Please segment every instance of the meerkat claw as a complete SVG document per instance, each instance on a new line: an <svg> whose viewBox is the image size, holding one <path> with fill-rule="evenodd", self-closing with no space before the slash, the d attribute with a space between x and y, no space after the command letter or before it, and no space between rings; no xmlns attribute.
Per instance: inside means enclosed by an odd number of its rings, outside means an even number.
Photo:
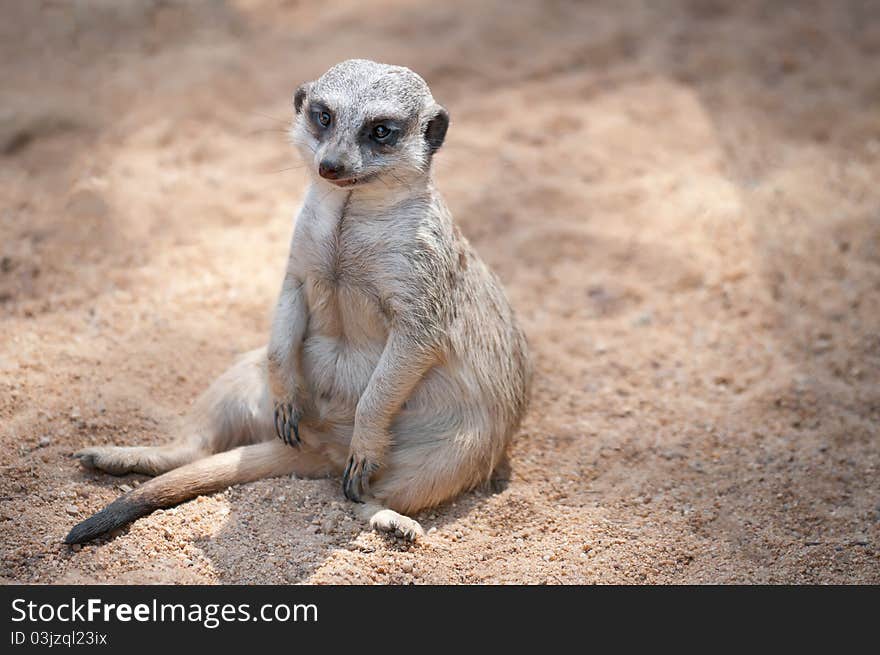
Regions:
<svg viewBox="0 0 880 655"><path fill-rule="evenodd" d="M290 442L291 434L291 428L293 435L293 445L299 446L301 443L299 428L299 424L302 414L300 410L295 410L288 404L289 412L290 410L287 432L288 442Z"/></svg>
<svg viewBox="0 0 880 655"><path fill-rule="evenodd" d="M360 498L354 493L353 486L354 482L352 476L352 471L354 464L354 458L350 457L343 475L343 480L342 484L343 488L343 492L346 498L354 502L359 502Z"/></svg>
<svg viewBox="0 0 880 655"><path fill-rule="evenodd" d="M279 408L276 403L274 410L274 420L275 432L278 437L283 440L283 436L280 423L280 419L281 417Z"/></svg>
<svg viewBox="0 0 880 655"><path fill-rule="evenodd" d="M301 442L298 425L302 414L299 410L294 410L290 403L277 403L275 407L275 413L274 418L276 435L286 444L290 446L298 446Z"/></svg>
<svg viewBox="0 0 880 655"><path fill-rule="evenodd" d="M288 445L292 445L291 434L291 419L290 404L284 406L284 422L283 426L284 432L284 442Z"/></svg>
<svg viewBox="0 0 880 655"><path fill-rule="evenodd" d="M343 475L343 492L346 498L354 502L363 503L362 496L368 492L369 488L369 479L376 467L362 458L356 461L354 456L350 456L347 466Z"/></svg>

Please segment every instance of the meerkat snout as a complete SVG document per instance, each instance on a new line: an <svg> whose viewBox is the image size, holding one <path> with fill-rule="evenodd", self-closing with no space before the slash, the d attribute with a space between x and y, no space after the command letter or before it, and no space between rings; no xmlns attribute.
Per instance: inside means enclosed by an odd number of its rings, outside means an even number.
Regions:
<svg viewBox="0 0 880 655"><path fill-rule="evenodd" d="M404 182L413 176L428 175L432 158L444 141L449 122L448 112L435 101L424 79L409 69L362 60L349 60L336 65L315 81L301 85L294 94L295 117L290 133L292 143L296 146L314 177L338 187L364 186L380 180L387 186Z"/></svg>
<svg viewBox="0 0 880 655"><path fill-rule="evenodd" d="M346 168L339 161L325 157L320 163L318 169L319 175L324 178L330 180L338 180L346 177Z"/></svg>

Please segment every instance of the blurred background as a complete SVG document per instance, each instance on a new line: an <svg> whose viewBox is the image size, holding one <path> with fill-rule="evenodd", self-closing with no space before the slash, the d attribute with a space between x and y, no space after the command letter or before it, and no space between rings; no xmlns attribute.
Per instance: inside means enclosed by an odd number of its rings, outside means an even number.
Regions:
<svg viewBox="0 0 880 655"><path fill-rule="evenodd" d="M880 582L880 3L873 1L458 1L100 0L2 1L0 5L0 575L4 581L109 582ZM332 481L266 480L153 515L113 538L72 551L58 543L70 526L141 480L83 473L67 456L85 444L160 444L194 397L241 352L264 343L295 216L307 179L285 135L295 86L350 56L409 66L424 76L453 119L446 143L435 159L436 180L465 235L500 276L529 336L538 369L531 412L512 450L514 478L500 495L476 492L417 518L436 530L425 545L411 547L364 533Z"/></svg>

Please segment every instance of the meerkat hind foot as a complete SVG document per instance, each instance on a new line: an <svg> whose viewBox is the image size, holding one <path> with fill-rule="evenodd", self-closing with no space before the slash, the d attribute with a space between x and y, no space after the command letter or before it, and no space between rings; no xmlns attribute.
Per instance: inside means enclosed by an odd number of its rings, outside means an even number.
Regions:
<svg viewBox="0 0 880 655"><path fill-rule="evenodd" d="M134 471L138 463L137 458L126 449L118 447L99 447L86 448L78 451L73 455L84 468L102 471L114 475L123 475Z"/></svg>
<svg viewBox="0 0 880 655"><path fill-rule="evenodd" d="M131 473L137 473L155 476L194 460L198 456L193 449L178 448L95 446L80 450L73 454L83 467L93 470L99 470L109 474L119 476Z"/></svg>
<svg viewBox="0 0 880 655"><path fill-rule="evenodd" d="M374 531L404 538L409 541L415 541L425 537L425 532L419 523L415 520L390 509L367 505L363 508L362 512L369 521L370 526Z"/></svg>

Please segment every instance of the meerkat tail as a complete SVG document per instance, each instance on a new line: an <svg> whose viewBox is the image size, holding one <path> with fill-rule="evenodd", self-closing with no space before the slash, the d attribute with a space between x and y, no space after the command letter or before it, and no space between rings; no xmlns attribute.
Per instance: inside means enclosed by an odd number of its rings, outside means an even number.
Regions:
<svg viewBox="0 0 880 655"><path fill-rule="evenodd" d="M295 472L299 455L298 451L278 441L272 441L241 447L208 457L158 476L122 496L94 515L73 527L64 540L66 544L83 543L125 525L158 509L172 506L201 495L217 492L232 485Z"/></svg>

